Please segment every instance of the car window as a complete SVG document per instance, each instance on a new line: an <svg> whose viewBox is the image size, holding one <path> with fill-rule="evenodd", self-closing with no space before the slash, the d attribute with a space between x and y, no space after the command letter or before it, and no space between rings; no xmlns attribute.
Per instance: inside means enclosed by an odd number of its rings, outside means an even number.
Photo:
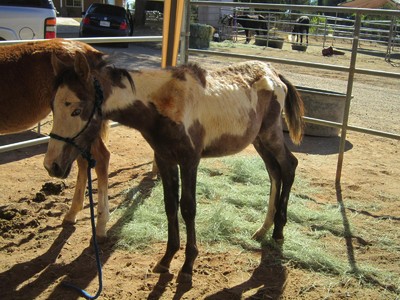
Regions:
<svg viewBox="0 0 400 300"><path fill-rule="evenodd" d="M31 7L48 8L55 9L51 0L0 0L0 5L11 6L18 6Z"/></svg>
<svg viewBox="0 0 400 300"><path fill-rule="evenodd" d="M92 6L92 7L89 12L90 13L96 13L101 14L114 15L124 17L125 15L125 11L124 9L120 7L108 6Z"/></svg>

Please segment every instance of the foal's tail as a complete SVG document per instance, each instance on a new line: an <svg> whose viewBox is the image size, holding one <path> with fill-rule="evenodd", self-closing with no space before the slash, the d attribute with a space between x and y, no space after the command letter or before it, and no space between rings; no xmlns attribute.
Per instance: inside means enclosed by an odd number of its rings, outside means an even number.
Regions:
<svg viewBox="0 0 400 300"><path fill-rule="evenodd" d="M300 144L303 136L304 126L304 121L302 117L304 116L304 105L302 99L300 95L294 86L283 76L279 74L279 76L282 81L287 87L288 90L286 95L284 111L285 111L285 117L291 139L296 144Z"/></svg>

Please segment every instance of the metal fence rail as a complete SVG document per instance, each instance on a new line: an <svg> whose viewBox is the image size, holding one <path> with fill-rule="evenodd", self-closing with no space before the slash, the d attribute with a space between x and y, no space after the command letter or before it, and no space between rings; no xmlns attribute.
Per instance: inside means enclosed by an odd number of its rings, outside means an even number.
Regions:
<svg viewBox="0 0 400 300"><path fill-rule="evenodd" d="M224 9L216 10L209 12L213 19L219 19L218 31L221 32L224 38L237 40L239 32L248 28L237 26L240 21L240 16L244 14L263 15L265 20L258 20L259 23L266 23L268 28L273 29L274 33L281 34L290 34L296 18L305 14L303 13L283 11L272 11L264 9L251 9L244 7L236 7L229 10ZM325 47L325 43L327 39L336 40L351 40L353 33L355 20L343 17L326 15L313 13L306 13L311 20L309 36L323 38L323 47ZM391 20L362 20L361 27L360 41L380 44L388 47L386 52L389 53L400 46L400 38L396 38L400 33L400 21L393 16ZM233 18L233 24L226 24L227 20L227 13L231 14ZM270 31L261 29L259 31L268 37Z"/></svg>

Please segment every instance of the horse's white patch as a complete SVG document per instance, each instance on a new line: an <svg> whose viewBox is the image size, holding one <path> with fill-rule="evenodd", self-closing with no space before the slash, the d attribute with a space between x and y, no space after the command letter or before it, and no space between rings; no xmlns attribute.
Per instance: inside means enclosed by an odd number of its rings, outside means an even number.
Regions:
<svg viewBox="0 0 400 300"><path fill-rule="evenodd" d="M187 116L185 127L189 129L193 122L198 120L205 130L204 147L206 147L213 143L214 140L219 139L223 135L243 136L248 128L250 112L256 110L257 100L257 94L254 90L247 94L245 89L235 84L225 84L221 85L208 85L207 90L202 90L204 94L199 96L193 95L195 101L191 110L191 116Z"/></svg>
<svg viewBox="0 0 400 300"><path fill-rule="evenodd" d="M284 105L287 92L286 86L282 84L278 83L276 83L274 89L274 93L277 97L277 101L279 102L282 109L284 108Z"/></svg>
<svg viewBox="0 0 400 300"><path fill-rule="evenodd" d="M273 91L277 98L277 100L280 104L281 108L283 109L286 96L287 90L286 86L280 81L274 80L274 78L265 76L263 78L258 81L254 84L257 90L260 90Z"/></svg>
<svg viewBox="0 0 400 300"><path fill-rule="evenodd" d="M254 83L254 86L258 91L261 90L273 91L275 86L273 80L270 78L265 76L261 78L261 79Z"/></svg>

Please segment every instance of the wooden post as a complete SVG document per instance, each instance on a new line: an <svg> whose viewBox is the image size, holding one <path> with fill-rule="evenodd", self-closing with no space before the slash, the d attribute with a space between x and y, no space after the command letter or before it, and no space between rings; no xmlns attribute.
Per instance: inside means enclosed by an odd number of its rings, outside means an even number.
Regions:
<svg viewBox="0 0 400 300"><path fill-rule="evenodd" d="M179 47L180 38L183 15L184 1L186 0L164 0L164 11L163 30L162 53L162 61L161 66L164 68L172 66L176 66Z"/></svg>

